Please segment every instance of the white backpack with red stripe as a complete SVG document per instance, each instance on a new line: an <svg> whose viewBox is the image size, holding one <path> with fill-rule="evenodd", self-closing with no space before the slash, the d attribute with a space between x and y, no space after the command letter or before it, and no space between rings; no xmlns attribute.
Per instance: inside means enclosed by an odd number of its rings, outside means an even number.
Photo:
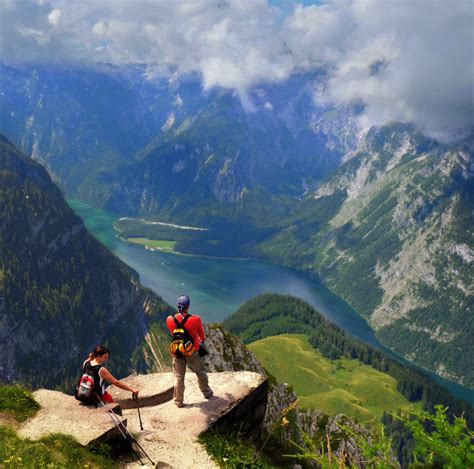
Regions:
<svg viewBox="0 0 474 469"><path fill-rule="evenodd" d="M80 401L89 404L95 404L99 401L96 393L95 380L94 375L91 369L86 366L84 372L79 380L76 386L75 394L75 398Z"/></svg>

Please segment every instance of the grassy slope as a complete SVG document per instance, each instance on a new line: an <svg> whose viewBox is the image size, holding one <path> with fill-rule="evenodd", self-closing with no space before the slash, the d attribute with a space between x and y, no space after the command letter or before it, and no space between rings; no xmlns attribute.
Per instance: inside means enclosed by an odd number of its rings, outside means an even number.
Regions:
<svg viewBox="0 0 474 469"><path fill-rule="evenodd" d="M73 439L64 435L53 435L36 441L19 438L14 431L0 425L0 440L2 443L0 446L0 467L10 468L53 468L57 469L88 468L112 468L116 467L116 463L107 457L99 454L96 454L83 447Z"/></svg>
<svg viewBox="0 0 474 469"><path fill-rule="evenodd" d="M299 397L303 407L319 409L331 415L343 413L366 423L376 417L378 421L386 410L414 409L416 405L408 402L396 389L396 379L358 361L345 358L332 361L324 357L309 344L305 335L283 334L262 339L248 345L269 372L277 377L279 381L286 382L292 385Z"/></svg>

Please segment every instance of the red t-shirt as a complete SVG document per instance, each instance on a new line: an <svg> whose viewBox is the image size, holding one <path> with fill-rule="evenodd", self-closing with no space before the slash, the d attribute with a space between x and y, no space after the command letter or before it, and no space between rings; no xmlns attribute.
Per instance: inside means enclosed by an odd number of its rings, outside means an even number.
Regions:
<svg viewBox="0 0 474 469"><path fill-rule="evenodd" d="M194 340L194 346L196 350L199 350L201 342L204 342L205 338L202 322L201 316L194 315L190 315L186 322L184 326ZM166 323L171 335L176 327L176 323L174 321L173 316L167 316ZM180 323L187 312L184 316L180 313L176 313L176 318Z"/></svg>

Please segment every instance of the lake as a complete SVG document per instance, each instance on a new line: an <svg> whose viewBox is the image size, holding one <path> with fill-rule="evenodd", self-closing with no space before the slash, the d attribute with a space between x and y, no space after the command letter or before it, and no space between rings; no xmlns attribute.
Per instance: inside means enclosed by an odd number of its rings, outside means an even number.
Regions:
<svg viewBox="0 0 474 469"><path fill-rule="evenodd" d="M320 282L300 272L278 265L262 261L243 259L215 258L200 256L192 256L148 250L141 246L125 242L118 237L112 225L120 215L94 208L75 200L68 200L69 204L82 219L90 232L103 243L123 261L139 273L142 284L152 289L166 301L173 305L179 295L185 294L191 297L191 311L202 316L205 322L221 322L241 305L256 295L269 292L288 294L304 299L328 319L352 335L381 349L393 356L395 355L380 344L369 324L343 300L328 289ZM456 395L474 403L474 392L431 373L426 372ZM407 362L400 357L395 357L400 361Z"/></svg>

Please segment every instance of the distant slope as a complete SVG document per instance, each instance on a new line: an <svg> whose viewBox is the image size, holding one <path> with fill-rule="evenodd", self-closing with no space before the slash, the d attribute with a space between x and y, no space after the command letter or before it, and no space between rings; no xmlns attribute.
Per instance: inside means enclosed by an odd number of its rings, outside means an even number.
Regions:
<svg viewBox="0 0 474 469"><path fill-rule="evenodd" d="M357 151L346 154L346 160L329 179L295 209L292 216L282 224L282 230L262 245L262 253L272 259L321 276L330 288L340 295L358 312L367 318L381 341L401 355L444 377L474 388L474 369L472 362L474 355L474 286L472 272L474 257L474 200L473 139L454 145L444 145L426 138L410 126L393 125L371 130L361 141Z"/></svg>
<svg viewBox="0 0 474 469"><path fill-rule="evenodd" d="M412 410L416 407L396 390L397 383L394 378L354 359L342 358L333 361L324 357L308 343L308 339L306 335L284 334L265 338L248 344L248 348L255 354L265 368L281 382L289 383L298 395L302 407L318 409L330 415L345 414L361 422L379 421L387 410L396 413L399 409Z"/></svg>
<svg viewBox="0 0 474 469"><path fill-rule="evenodd" d="M120 68L105 64L89 66L66 66L58 64L25 64L14 67L0 64L0 78L3 92L0 96L0 119L3 133L22 150L42 162L61 185L70 194L80 194L83 199L90 201L100 201L107 192L105 184L99 185L94 178L96 174L111 171L145 145L167 118L168 99L161 95L159 88L146 78L146 67L130 65ZM169 100L174 100L173 93L166 93ZM159 98L161 106L151 104Z"/></svg>
<svg viewBox="0 0 474 469"><path fill-rule="evenodd" d="M304 334L309 337L308 342L325 357L334 360L344 357L358 360L394 378L397 382L397 390L411 402L421 401L424 408L432 409L434 405L441 403L447 405L453 413L458 414L464 412L468 419L474 424L474 409L469 404L454 397L445 389L420 372L401 364L373 347L349 336L338 327L326 320L310 305L304 301L287 295L265 294L254 298L242 306L232 315L224 321L223 326L229 331L239 336L247 345L267 337L276 336L280 334Z"/></svg>
<svg viewBox="0 0 474 469"><path fill-rule="evenodd" d="M161 316L168 306L158 297L140 286L137 274L112 254L87 232L82 222L69 207L43 167L17 150L6 138L0 135L0 211L2 215L0 229L0 381L19 381L35 385L57 386L69 384L75 380L81 364L91 349L99 343L108 344L112 351L111 369L120 376L137 368L147 367L141 348L150 321Z"/></svg>
<svg viewBox="0 0 474 469"><path fill-rule="evenodd" d="M313 98L315 86L324 80L324 72L298 73L279 83L270 84L260 83L248 92L253 108L250 112L234 92L216 87L204 91L199 74L178 74L173 68L131 64L121 65L101 64L89 65L31 64L13 67L0 63L0 79L4 92L0 97L0 117L5 133L17 146L43 163L68 195L89 204L125 214L165 218L184 223L231 223L228 234L240 223L250 227L267 222L266 209L272 199L276 218L286 213L284 203L287 197L289 203L304 193L338 164L341 156L357 142L354 116L357 110L352 107L331 107L317 104Z"/></svg>

